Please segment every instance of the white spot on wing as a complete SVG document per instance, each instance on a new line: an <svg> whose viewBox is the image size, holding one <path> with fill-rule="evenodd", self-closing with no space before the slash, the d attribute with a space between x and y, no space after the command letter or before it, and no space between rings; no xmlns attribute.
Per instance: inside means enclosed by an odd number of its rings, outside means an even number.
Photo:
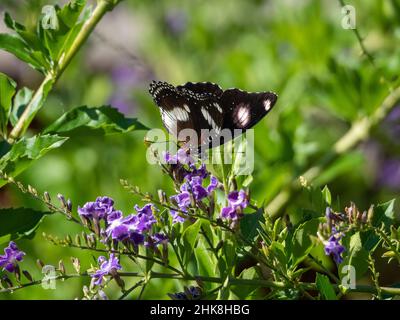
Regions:
<svg viewBox="0 0 400 320"><path fill-rule="evenodd" d="M271 100L267 99L265 100L264 100L263 104L266 111L269 111L271 107Z"/></svg>
<svg viewBox="0 0 400 320"><path fill-rule="evenodd" d="M236 113L236 121L241 127L245 127L250 121L250 114L249 110L248 105L245 105L241 104L238 108L237 112Z"/></svg>
<svg viewBox="0 0 400 320"><path fill-rule="evenodd" d="M176 119L176 120L181 121L188 121L189 119L189 113L184 109L180 107L175 107L172 111L172 113Z"/></svg>
<svg viewBox="0 0 400 320"><path fill-rule="evenodd" d="M213 129L217 128L217 126L214 120L209 112L203 107L201 107L201 112L203 116L205 119Z"/></svg>
<svg viewBox="0 0 400 320"><path fill-rule="evenodd" d="M213 103L214 106L221 114L223 111L219 104L217 103Z"/></svg>

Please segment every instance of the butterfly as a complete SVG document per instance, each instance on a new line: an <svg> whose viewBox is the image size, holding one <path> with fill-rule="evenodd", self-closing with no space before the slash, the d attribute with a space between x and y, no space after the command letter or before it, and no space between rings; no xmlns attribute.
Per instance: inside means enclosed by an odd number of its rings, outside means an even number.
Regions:
<svg viewBox="0 0 400 320"><path fill-rule="evenodd" d="M218 85L210 82L188 83L178 86L174 86L166 82L154 81L149 85L149 91L160 110L162 121L165 128L180 141L186 142L189 148L210 147L221 145L239 135L259 122L273 107L277 100L277 95L272 92L259 92L251 93L235 88L224 90Z"/></svg>

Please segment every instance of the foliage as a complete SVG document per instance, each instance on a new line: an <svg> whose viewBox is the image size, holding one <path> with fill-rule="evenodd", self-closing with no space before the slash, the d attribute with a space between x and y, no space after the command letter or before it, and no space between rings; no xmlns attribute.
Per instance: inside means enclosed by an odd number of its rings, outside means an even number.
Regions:
<svg viewBox="0 0 400 320"><path fill-rule="evenodd" d="M47 259L46 264L56 265L57 280L75 279L57 283L56 298L104 299L105 293L112 298L238 299L338 299L362 292L376 299L391 299L400 294L395 284L381 285L382 259L398 267L400 260L400 228L396 220L398 205L393 199L399 191L399 145L395 138L398 134L398 64L395 32L399 11L394 2L383 4L374 1L350 2L357 8L357 30L341 28L340 3L307 2L290 7L286 2L224 1L210 3L176 1L151 5L146 1L120 1L98 0L94 9L83 0L73 0L61 7L55 3L56 28L47 28L43 1L35 0L23 7L7 0L3 5L14 14L4 13L4 25L10 33L0 33L0 48L37 72L41 81L38 86L30 70L20 74L0 63L0 107L0 160L1 180L0 239L3 244L13 240L27 253L22 261L10 261L14 271L1 270L1 294L8 298L49 298L54 296L40 288L42 264L36 272L33 265L36 259ZM160 126L160 120L145 87L154 74L173 83L212 80L226 88L234 86L252 91L271 90L279 93L278 107L255 130L254 173L239 177L236 165L210 165L200 185L178 179L176 165L189 174L201 169L201 162L194 165L164 163L158 154L159 167L146 163L147 144L142 144L144 129ZM95 26L112 11L123 18L123 12L132 12L141 25L125 25L131 30L138 29L137 57L113 35L105 40ZM154 204L143 231L136 215L146 212L136 206L135 213L117 218L120 227L130 229L128 238L115 238L111 213L128 211L133 203ZM200 200L194 191L181 191L183 183L205 189L211 185L211 176L218 179L219 185ZM96 34L104 47L110 48L105 63L96 63ZM112 195L114 205L107 207L99 199L90 204L86 201L103 194ZM345 285L350 278L346 266L354 267L356 284L349 287ZM98 212L111 208L102 219L95 218L89 209L94 206ZM232 199L239 191L245 196L237 206ZM115 183L122 176L122 186L131 194L126 196ZM50 195L61 191L74 201L58 194L57 205ZM108 20L112 35L119 26ZM56 259L39 255L49 250ZM176 195L187 196L185 204ZM32 185L49 192L39 193ZM230 211L231 220L221 213ZM10 258L5 253L0 262Z"/></svg>

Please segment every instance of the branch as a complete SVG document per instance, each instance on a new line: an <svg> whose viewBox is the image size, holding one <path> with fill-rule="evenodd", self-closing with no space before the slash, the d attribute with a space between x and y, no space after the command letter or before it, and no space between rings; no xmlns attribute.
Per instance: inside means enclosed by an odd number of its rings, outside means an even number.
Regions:
<svg viewBox="0 0 400 320"><path fill-rule="evenodd" d="M17 123L11 131L8 140L9 143L13 143L24 134L36 114L42 106L47 96L47 94L54 85L80 49L104 15L115 7L121 0L118 0L111 2L111 0L99 0L97 5L92 15L85 23L69 49L61 58L58 64L58 68L53 71L48 73L35 93L22 114Z"/></svg>
<svg viewBox="0 0 400 320"><path fill-rule="evenodd" d="M364 117L353 123L353 124L346 134L341 137L334 145L331 151L324 156L319 162L318 164L305 171L302 175L308 182L312 183L320 174L324 169L343 154L354 148L361 142L368 138L371 129L382 121L400 98L400 87L397 87L386 97L382 103L370 117ZM301 185L296 176L289 185L276 196L268 205L265 210L270 215L272 219L276 219L283 214L283 208L292 200L296 197L301 189Z"/></svg>

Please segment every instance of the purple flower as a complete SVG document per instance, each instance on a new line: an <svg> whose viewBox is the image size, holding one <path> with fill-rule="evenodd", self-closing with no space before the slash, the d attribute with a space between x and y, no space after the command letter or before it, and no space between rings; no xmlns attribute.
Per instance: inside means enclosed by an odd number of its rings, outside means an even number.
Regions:
<svg viewBox="0 0 400 320"><path fill-rule="evenodd" d="M236 209L233 207L227 206L229 207L224 207L221 209L220 216L222 219L231 220L236 220L238 219L238 215Z"/></svg>
<svg viewBox="0 0 400 320"><path fill-rule="evenodd" d="M122 216L122 212L118 210L114 210L116 211L112 211L109 215L108 213L107 219L108 223L110 223L115 220L118 219L120 219Z"/></svg>
<svg viewBox="0 0 400 320"><path fill-rule="evenodd" d="M153 214L153 210L157 210L153 204L147 204L142 208L138 207L140 206L135 205L135 209L137 212L137 214L132 214L126 217L123 217L122 214L114 214L116 215L115 219L113 216L114 212L110 217L113 217L113 220L108 219L109 225L106 231L107 237L111 237L113 240L121 241L129 239L132 242L137 245L143 243L144 239L143 233L145 233L151 230L153 224L157 222Z"/></svg>
<svg viewBox="0 0 400 320"><path fill-rule="evenodd" d="M173 224L178 223L182 223L187 220L186 219L186 218L182 216L185 215L181 212L176 211L174 210L170 210L170 213L173 219L172 222Z"/></svg>
<svg viewBox="0 0 400 320"><path fill-rule="evenodd" d="M176 195L170 197L171 199L175 201L178 206L181 210L186 212L191 203L191 199L190 194L188 191L184 191Z"/></svg>
<svg viewBox="0 0 400 320"><path fill-rule="evenodd" d="M98 262L100 266L100 269L95 272L91 277L95 280L94 283L96 285L101 285L104 277L107 275L112 274L118 270L122 269L118 259L114 254L110 254L109 260L105 260L107 259L103 256L98 257Z"/></svg>
<svg viewBox="0 0 400 320"><path fill-rule="evenodd" d="M201 289L198 287L191 286L189 287L185 287L185 291L172 294L168 294L172 300L193 300L198 299L201 295Z"/></svg>
<svg viewBox="0 0 400 320"><path fill-rule="evenodd" d="M247 197L246 193L242 190L238 191L235 191L231 192L228 196L228 201L230 206L233 207L239 207L243 209L247 207L248 203Z"/></svg>
<svg viewBox="0 0 400 320"><path fill-rule="evenodd" d="M207 191L209 194L214 191L218 187L219 183L218 179L216 177L212 176L211 175L210 182L210 183L208 187L207 186Z"/></svg>
<svg viewBox="0 0 400 320"><path fill-rule="evenodd" d="M106 197L98 197L95 202L88 202L82 207L78 207L78 211L79 215L81 215L89 219L101 220L102 219L106 220L108 215L112 213L114 210L113 206L114 202L112 198Z"/></svg>
<svg viewBox="0 0 400 320"><path fill-rule="evenodd" d="M193 164L190 165L190 170L186 176L184 177L188 180L190 180L194 177L200 177L201 179L205 179L208 175L205 164L200 164L202 165L198 168Z"/></svg>
<svg viewBox="0 0 400 320"><path fill-rule="evenodd" d="M325 254L328 255L332 255L336 263L339 264L343 261L343 257L341 255L345 250L345 248L338 241L342 238L335 235L332 235L325 244Z"/></svg>
<svg viewBox="0 0 400 320"><path fill-rule="evenodd" d="M187 151L183 149L179 149L175 155L171 155L168 151L163 153L163 160L168 164L186 164L190 165L194 163L194 159L193 159L188 151Z"/></svg>
<svg viewBox="0 0 400 320"><path fill-rule="evenodd" d="M11 241L8 246L4 250L4 255L0 257L0 267L3 267L3 270L7 270L9 272L14 272L17 267L18 262L22 261L25 254L24 252L20 251L15 243L16 242Z"/></svg>
<svg viewBox="0 0 400 320"><path fill-rule="evenodd" d="M150 236L151 241L147 242L145 242L145 246L155 246L161 244L167 244L168 242L168 238L165 234L161 233L155 233L154 235Z"/></svg>
<svg viewBox="0 0 400 320"><path fill-rule="evenodd" d="M220 216L222 219L233 220L237 220L238 218L238 213L239 213L244 210L243 209L247 207L248 203L248 201L246 193L242 190L238 191L234 191L228 194L228 206L221 209Z"/></svg>

